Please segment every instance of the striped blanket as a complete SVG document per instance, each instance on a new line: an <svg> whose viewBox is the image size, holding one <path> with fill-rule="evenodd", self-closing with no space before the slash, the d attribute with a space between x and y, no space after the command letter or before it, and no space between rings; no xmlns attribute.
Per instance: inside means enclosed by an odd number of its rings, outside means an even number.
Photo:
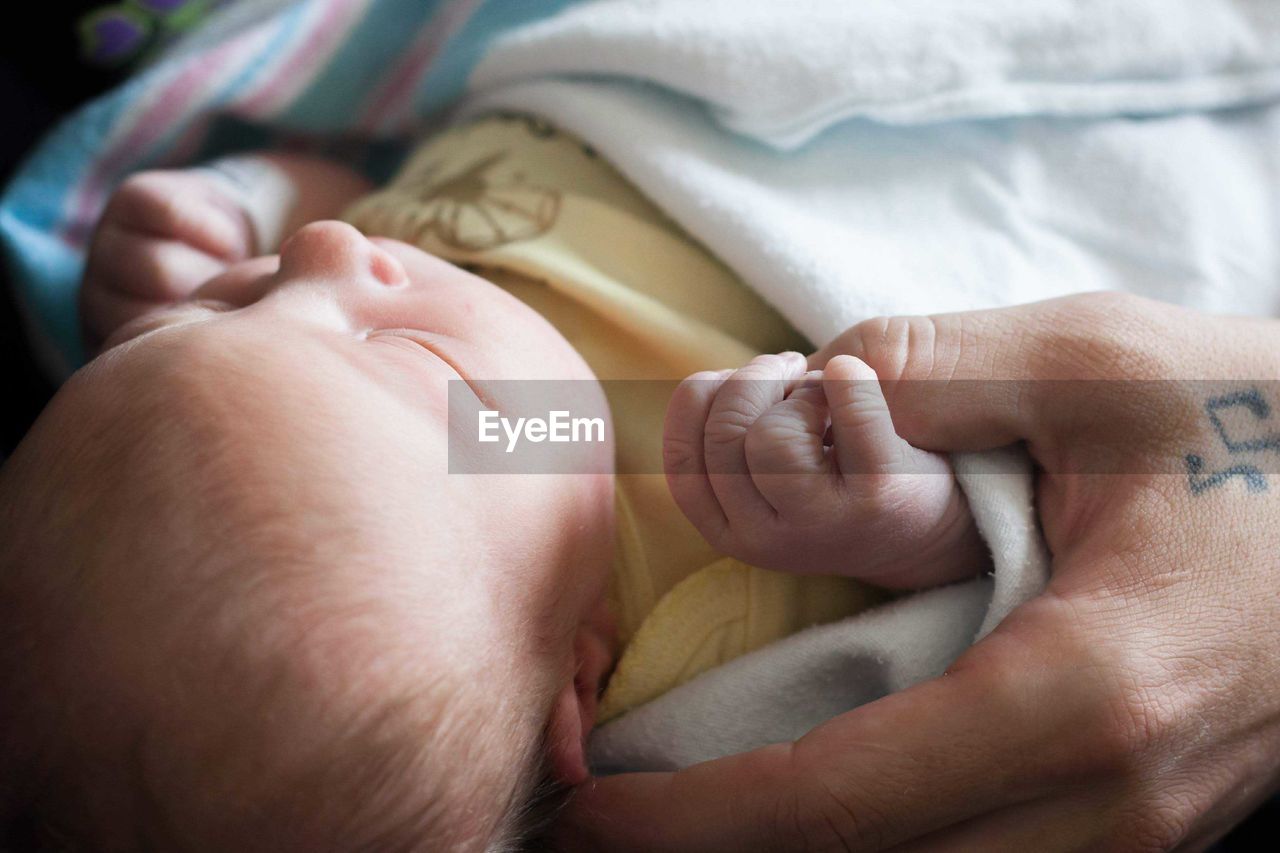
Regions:
<svg viewBox="0 0 1280 853"><path fill-rule="evenodd" d="M379 179L395 167L406 141L446 113L492 40L513 28L554 14L577 0L240 0L228 4L197 31L175 43L130 81L64 120L35 151L0 198L0 234L19 303L41 360L54 378L62 379L84 359L77 332L75 296L92 227L114 187L133 171L177 165L263 145L288 145L336 153Z"/></svg>

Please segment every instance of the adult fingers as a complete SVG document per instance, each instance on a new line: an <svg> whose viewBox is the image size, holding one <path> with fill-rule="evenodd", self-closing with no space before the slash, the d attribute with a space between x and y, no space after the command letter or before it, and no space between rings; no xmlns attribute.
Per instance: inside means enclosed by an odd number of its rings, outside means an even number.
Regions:
<svg viewBox="0 0 1280 853"><path fill-rule="evenodd" d="M1111 704L1099 699L1106 686L1084 648L1084 659L1073 658L1074 647L1032 621L1013 634L1002 626L945 676L887 697L832 720L791 745L777 745L670 773L629 774L598 780L577 795L567 815L565 838L583 849L701 851L733 849L778 850L881 850L981 815L1046 796L1059 785L1077 784L1115 758L1104 751L1082 749L1082 739L1095 737L1110 724Z"/></svg>
<svg viewBox="0 0 1280 853"><path fill-rule="evenodd" d="M931 316L879 318L858 324L810 357L810 366L821 370L837 355L853 355L867 364L879 377L899 435L916 447L933 450L980 450L1041 436L1050 428L1059 433L1095 407L1096 384L1092 382L1062 382L1056 380L1083 380L1165 378L1161 347L1169 347L1166 315L1175 308L1116 294L1091 294L1008 308Z"/></svg>
<svg viewBox="0 0 1280 853"><path fill-rule="evenodd" d="M1007 804L1011 799L1035 793L1010 779L1011 765L1003 759L1008 748L983 735L997 726L1009 734L1008 721L991 716L995 709L951 678L898 693L839 718L840 736L819 729L794 744L777 745L708 762L673 773L641 773L602 778L579 789L569 807L561 838L563 849L697 853L730 850L880 850ZM988 766L970 778L960 779L965 761L948 770L943 764L970 750L991 749Z"/></svg>
<svg viewBox="0 0 1280 853"><path fill-rule="evenodd" d="M965 851L980 850L986 853L1022 853L1029 850L1041 851L1102 849L1117 827L1108 814L1119 811L1115 805L1123 800L1123 793L1112 784L1086 787L1007 807L961 822L894 848L893 853L937 853L941 851Z"/></svg>

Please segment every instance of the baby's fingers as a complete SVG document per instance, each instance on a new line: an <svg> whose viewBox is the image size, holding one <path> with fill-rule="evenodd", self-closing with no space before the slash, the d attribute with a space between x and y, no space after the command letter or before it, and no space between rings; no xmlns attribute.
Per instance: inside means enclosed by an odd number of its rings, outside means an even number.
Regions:
<svg viewBox="0 0 1280 853"><path fill-rule="evenodd" d="M131 176L116 190L103 213L101 224L164 241L169 240L185 244L226 264L250 257L254 248L253 227L245 212L231 197L221 182L202 170L144 171Z"/></svg>
<svg viewBox="0 0 1280 853"><path fill-rule="evenodd" d="M663 440L663 464L669 488L677 505L700 532L710 540L719 536L727 529L727 521L708 479L704 451L705 426L713 402L725 379L732 371L727 370L718 372L706 371L690 375L674 391L666 412Z"/></svg>
<svg viewBox="0 0 1280 853"><path fill-rule="evenodd" d="M187 298L201 284L225 270L227 263L182 241L158 238L112 225L104 225L96 235L86 265L86 286L91 286L156 303L174 302Z"/></svg>
<svg viewBox="0 0 1280 853"><path fill-rule="evenodd" d="M95 349L122 325L149 312L187 298L204 282L223 271L226 265L203 252L179 241L157 239L109 225L99 228L88 258L83 286L79 295L81 322L85 340L91 349Z"/></svg>
<svg viewBox="0 0 1280 853"><path fill-rule="evenodd" d="M707 474L714 492L730 523L737 525L752 525L773 516L773 509L755 487L746 456L745 444L748 431L765 412L784 399L794 384L805 372L805 357L795 351L780 354L759 356L729 376L716 395L706 422L704 452Z"/></svg>
<svg viewBox="0 0 1280 853"><path fill-rule="evenodd" d="M753 482L766 501L782 516L795 512L808 512L817 498L821 500L834 472L824 442L829 420L820 371L810 371L786 399L769 408L748 430L745 445L746 456Z"/></svg>

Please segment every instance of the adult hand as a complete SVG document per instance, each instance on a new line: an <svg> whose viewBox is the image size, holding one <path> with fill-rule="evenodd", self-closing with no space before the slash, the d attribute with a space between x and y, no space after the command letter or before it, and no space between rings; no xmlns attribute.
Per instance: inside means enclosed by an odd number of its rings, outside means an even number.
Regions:
<svg viewBox="0 0 1280 853"><path fill-rule="evenodd" d="M1280 368L1280 322L1217 317L1117 294L1093 294L1002 310L867 321L813 356L813 368L841 352L861 358L880 375L898 433L926 450L979 450L1023 440L1039 466L1037 505L1054 566L1048 591L1021 607L938 678L844 714L797 740L667 773L628 774L597 780L580 789L559 831L567 849L700 851L942 849L1129 850L1201 849L1248 813L1280 783L1280 531L1280 437Z"/></svg>

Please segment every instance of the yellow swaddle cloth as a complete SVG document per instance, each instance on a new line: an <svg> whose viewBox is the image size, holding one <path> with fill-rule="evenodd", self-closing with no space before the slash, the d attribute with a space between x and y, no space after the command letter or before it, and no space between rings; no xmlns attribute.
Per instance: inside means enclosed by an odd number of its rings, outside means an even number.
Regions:
<svg viewBox="0 0 1280 853"><path fill-rule="evenodd" d="M539 311L582 355L600 380L678 380L695 371L739 366L758 353L809 348L808 343L775 312L586 145L536 119L520 116L492 116L451 128L423 143L388 186L356 202L343 217L367 234L401 239L486 277ZM851 579L783 574L752 567L716 553L681 515L660 472L662 424L671 382L629 383L625 394L606 381L617 444L617 541L610 594L624 650L601 703L602 723L715 666L810 625L841 619L881 601L882 595Z"/></svg>

